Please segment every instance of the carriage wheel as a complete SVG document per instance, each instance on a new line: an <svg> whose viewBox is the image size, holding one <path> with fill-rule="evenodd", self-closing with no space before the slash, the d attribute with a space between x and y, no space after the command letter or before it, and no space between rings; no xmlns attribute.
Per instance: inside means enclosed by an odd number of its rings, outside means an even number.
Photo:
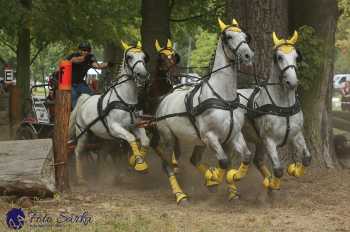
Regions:
<svg viewBox="0 0 350 232"><path fill-rule="evenodd" d="M16 134L16 140L26 140L37 139L38 137L38 136L33 129L28 125L22 125L17 129Z"/></svg>

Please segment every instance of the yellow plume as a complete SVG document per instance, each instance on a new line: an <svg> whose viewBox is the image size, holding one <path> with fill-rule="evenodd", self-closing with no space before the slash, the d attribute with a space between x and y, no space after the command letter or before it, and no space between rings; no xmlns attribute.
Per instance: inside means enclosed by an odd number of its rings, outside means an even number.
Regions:
<svg viewBox="0 0 350 232"><path fill-rule="evenodd" d="M233 26L237 26L238 28L239 25L237 21L233 18L232 23Z"/></svg>
<svg viewBox="0 0 350 232"><path fill-rule="evenodd" d="M272 33L273 40L275 47L283 43L285 41L282 39L278 39L278 38L275 32Z"/></svg>
<svg viewBox="0 0 350 232"><path fill-rule="evenodd" d="M142 48L142 45L140 41L139 42L138 40L137 45L136 47L140 49Z"/></svg>
<svg viewBox="0 0 350 232"><path fill-rule="evenodd" d="M121 40L122 47L125 49L123 50L125 50L131 47L131 46L128 45L128 44Z"/></svg>
<svg viewBox="0 0 350 232"><path fill-rule="evenodd" d="M168 39L167 42L167 48L171 48L172 50L173 46L172 43L170 39Z"/></svg>
<svg viewBox="0 0 350 232"><path fill-rule="evenodd" d="M298 39L298 32L296 31L294 31L293 36L288 40L286 41L289 43L294 45L297 41Z"/></svg>
<svg viewBox="0 0 350 232"><path fill-rule="evenodd" d="M155 47L157 51L158 52L162 49L157 39L155 42Z"/></svg>
<svg viewBox="0 0 350 232"><path fill-rule="evenodd" d="M225 30L226 29L228 25L226 25L226 24L222 22L220 18L218 18L218 22L221 30L221 32Z"/></svg>

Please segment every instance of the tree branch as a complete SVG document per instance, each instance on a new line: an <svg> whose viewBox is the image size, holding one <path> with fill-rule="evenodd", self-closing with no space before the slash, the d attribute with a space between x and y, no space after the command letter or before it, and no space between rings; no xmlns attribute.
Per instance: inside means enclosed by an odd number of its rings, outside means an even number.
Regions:
<svg viewBox="0 0 350 232"><path fill-rule="evenodd" d="M14 48L16 47L14 47L9 43L2 38L0 36L0 42L9 48L16 54L17 52L18 51Z"/></svg>
<svg viewBox="0 0 350 232"><path fill-rule="evenodd" d="M170 18L169 21L174 22L183 22L187 21L192 20L206 16L214 12L215 13L221 8L225 6L225 4L220 4L222 5L219 5L212 10L208 11L207 12L202 14L196 15L181 19L174 19Z"/></svg>
<svg viewBox="0 0 350 232"><path fill-rule="evenodd" d="M32 65L42 50L47 47L48 43L44 43L37 51L36 53L31 60L30 65Z"/></svg>

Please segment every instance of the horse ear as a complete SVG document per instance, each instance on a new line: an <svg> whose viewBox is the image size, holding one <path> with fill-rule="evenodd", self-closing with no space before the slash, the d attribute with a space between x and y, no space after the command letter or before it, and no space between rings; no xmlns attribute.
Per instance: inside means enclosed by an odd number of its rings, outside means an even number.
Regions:
<svg viewBox="0 0 350 232"><path fill-rule="evenodd" d="M171 48L172 50L173 46L172 43L170 39L168 39L167 42L167 48Z"/></svg>
<svg viewBox="0 0 350 232"><path fill-rule="evenodd" d="M139 42L138 40L137 45L136 47L140 49L142 48L142 45L140 41Z"/></svg>
<svg viewBox="0 0 350 232"><path fill-rule="evenodd" d="M126 50L131 47L132 46L130 46L127 44L122 40L121 39L121 43L124 50Z"/></svg>
<svg viewBox="0 0 350 232"><path fill-rule="evenodd" d="M157 39L155 42L155 47L157 51L158 52L162 49Z"/></svg>
<svg viewBox="0 0 350 232"><path fill-rule="evenodd" d="M289 43L294 45L297 41L298 39L298 32L296 31L294 31L293 36L288 40L286 41Z"/></svg>
<svg viewBox="0 0 350 232"><path fill-rule="evenodd" d="M218 18L218 22L222 33L227 27L227 25L226 24L222 22L220 18Z"/></svg>

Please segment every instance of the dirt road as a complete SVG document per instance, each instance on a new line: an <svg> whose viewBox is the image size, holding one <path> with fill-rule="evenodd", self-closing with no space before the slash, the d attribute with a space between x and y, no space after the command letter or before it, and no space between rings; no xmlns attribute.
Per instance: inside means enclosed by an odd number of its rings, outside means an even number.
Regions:
<svg viewBox="0 0 350 232"><path fill-rule="evenodd" d="M227 202L224 185L217 193L209 193L203 184L198 174L189 166L182 167L179 179L183 186L184 191L191 197L188 206L184 207L177 206L168 184L167 179L161 171L159 163L155 158L149 157L151 161L151 172L144 176L136 173L126 168L126 159L121 159L118 167L109 165L99 177L91 178L89 187L73 187L72 192L63 194L53 199L36 200L33 207L24 210L27 216L25 224L21 231L162 231L166 232L177 231L199 231L203 232L222 231L255 231L259 232L272 231L350 231L350 170L335 171L319 170L315 169L307 171L306 176L298 179L284 175L281 190L276 194L271 195L266 193L262 186L262 179L254 168L250 169L249 176L239 183L241 198L232 202ZM18 205L9 203L9 199L3 199L0 204L0 214L4 216L9 209ZM42 219L45 214L52 218L53 222L47 223L35 221L28 212L36 212ZM5 231L6 225L3 219L0 231ZM73 218L77 219L75 223L71 222Z"/></svg>

